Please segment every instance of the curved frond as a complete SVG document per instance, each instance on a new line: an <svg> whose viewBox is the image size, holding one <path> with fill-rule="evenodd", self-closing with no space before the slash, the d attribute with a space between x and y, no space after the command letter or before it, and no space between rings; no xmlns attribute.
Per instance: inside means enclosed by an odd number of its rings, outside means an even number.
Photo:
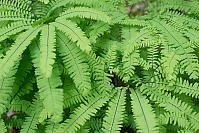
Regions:
<svg viewBox="0 0 199 133"><path fill-rule="evenodd" d="M0 78L1 78L6 75L11 67L14 66L15 62L20 59L19 58L19 57L30 43L32 39L34 39L40 30L40 28L38 27L34 27L36 28L31 28L25 32L19 35L16 40L15 43L16 44L13 44L9 51L6 52L6 56L2 59L0 59L1 64L0 65Z"/></svg>
<svg viewBox="0 0 199 133"><path fill-rule="evenodd" d="M124 107L125 101L125 97L126 89L124 88L120 88L122 89L119 89L117 93L113 98L109 104L109 105L106 115L104 119L103 126L103 132L108 133L120 133L121 127L122 122L124 118L124 114L125 106Z"/></svg>
<svg viewBox="0 0 199 133"><path fill-rule="evenodd" d="M40 43L41 47L40 52L40 68L41 72L45 75L45 77L49 78L51 75L53 67L53 65L55 61L54 58L55 60L55 45L56 41L55 36L55 28L52 24L52 26L48 24L48 25L42 27L41 36L40 40L41 39Z"/></svg>
<svg viewBox="0 0 199 133"><path fill-rule="evenodd" d="M30 28L30 25L26 23L20 21L18 22L14 22L7 26L5 26L1 28L0 29L0 41L2 41L6 39L11 35L15 34L24 30Z"/></svg>
<svg viewBox="0 0 199 133"><path fill-rule="evenodd" d="M174 92L179 93L179 94L184 93L192 97L197 98L199 97L199 84L197 83L189 83L189 81L187 80L182 81L184 80L180 78L176 81L175 85L173 85L174 87Z"/></svg>
<svg viewBox="0 0 199 133"><path fill-rule="evenodd" d="M66 11L59 16L62 18L67 18L78 17L76 16L83 18L90 18L96 20L104 21L105 22L110 23L110 19L111 20L109 16L106 14L100 11L96 10L92 8L82 7L74 7L76 8L71 8Z"/></svg>
<svg viewBox="0 0 199 133"><path fill-rule="evenodd" d="M75 84L78 90L82 90L80 92L84 91L86 92L91 89L91 84L89 71L89 67L87 63L84 61L86 61L84 56L82 52L75 44L70 42L67 38L62 32L58 31L57 34L58 50L60 54L60 57L61 55L66 68L67 69L70 76L74 81Z"/></svg>
<svg viewBox="0 0 199 133"><path fill-rule="evenodd" d="M132 106L132 110L134 114L135 120L138 130L138 132L147 133L158 133L158 123L156 119L155 115L151 106L148 102L148 100L137 91L133 89L131 92Z"/></svg>
<svg viewBox="0 0 199 133"><path fill-rule="evenodd" d="M26 14L21 14L20 12L16 11L2 11L4 12L0 12L0 21L11 20L12 20L19 21L17 20L26 21L31 21L31 16Z"/></svg>
<svg viewBox="0 0 199 133"><path fill-rule="evenodd" d="M77 108L71 116L70 114L70 119L66 119L64 123L61 124L61 125L56 132L57 133L74 133L79 129L81 125L83 125L86 121L87 120L96 113L99 108L101 107L107 102L108 98L106 97L101 96L97 94L95 94L95 97L90 100L87 104L81 104L80 107Z"/></svg>
<svg viewBox="0 0 199 133"><path fill-rule="evenodd" d="M51 23L56 27L72 40L74 42L78 41L77 42L77 45L80 46L81 49L87 51L87 52L91 50L90 43L89 39L85 36L84 32L78 27L77 26L76 24L68 20L57 20L59 21L55 21L54 23Z"/></svg>

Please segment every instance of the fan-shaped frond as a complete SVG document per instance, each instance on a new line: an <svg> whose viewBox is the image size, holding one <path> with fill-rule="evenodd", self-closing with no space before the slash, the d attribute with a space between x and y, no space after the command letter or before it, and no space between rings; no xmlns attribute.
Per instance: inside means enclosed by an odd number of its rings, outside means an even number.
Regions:
<svg viewBox="0 0 199 133"><path fill-rule="evenodd" d="M106 14L100 11L96 10L92 8L82 7L74 7L76 8L71 8L66 11L59 16L62 18L67 18L78 17L76 16L83 18L90 18L96 20L104 21L105 22L110 23L110 17Z"/></svg>
<svg viewBox="0 0 199 133"><path fill-rule="evenodd" d="M131 92L132 106L132 110L134 114L135 120L138 130L138 132L147 133L154 133L158 132L158 123L154 113L151 106L148 102L148 100L137 91L133 89Z"/></svg>
<svg viewBox="0 0 199 133"><path fill-rule="evenodd" d="M53 25L49 25L49 24L47 25L42 27L41 38L39 39L41 39L40 43L41 47L40 52L40 69L42 73L43 73L45 77L49 78L51 75L53 67L55 56L55 45L56 41L55 36L55 27Z"/></svg>
<svg viewBox="0 0 199 133"><path fill-rule="evenodd" d="M90 51L91 50L90 43L89 39L85 36L84 32L78 27L77 26L76 24L68 20L59 20L61 19L58 20L53 23L52 24L56 27L72 40L74 42L78 41L77 42L77 45L80 46L81 49L86 51Z"/></svg>
<svg viewBox="0 0 199 133"><path fill-rule="evenodd" d="M86 121L87 120L96 113L99 108L101 107L107 102L108 98L109 97L104 97L97 94L96 93L94 98L90 98L93 100L91 100L85 105L86 104L81 104L81 106L77 108L74 112L70 117L70 119L66 119L64 123L62 124L61 125L56 132L57 133L76 133L74 132L78 130L76 129L79 129L81 125L83 125Z"/></svg>
<svg viewBox="0 0 199 133"><path fill-rule="evenodd" d="M34 27L36 28L31 28L25 32L21 34L17 37L17 41L16 39L14 46L13 44L9 51L6 52L6 56L2 59L0 59L1 64L0 65L1 72L0 73L0 78L1 78L6 75L11 67L14 66L15 62L16 61L20 58L19 57L30 43L32 39L34 39L36 35L37 35L40 30L40 27Z"/></svg>
<svg viewBox="0 0 199 133"><path fill-rule="evenodd" d="M69 41L65 35L62 32L58 31L57 34L58 50L60 54L60 56L62 56L63 61L67 70L68 70L68 73L72 79L73 79L75 84L79 91L80 90L81 90L80 92L84 91L86 92L91 89L91 83L89 73L88 64L87 64L84 56L80 49L73 43Z"/></svg>
<svg viewBox="0 0 199 133"><path fill-rule="evenodd" d="M103 126L103 132L115 133L119 133L121 129L121 125L124 118L124 114L125 106L124 108L125 100L125 95L126 89L124 88L120 88L122 89L119 89L117 93L113 98L109 104L109 105L106 115L104 119Z"/></svg>

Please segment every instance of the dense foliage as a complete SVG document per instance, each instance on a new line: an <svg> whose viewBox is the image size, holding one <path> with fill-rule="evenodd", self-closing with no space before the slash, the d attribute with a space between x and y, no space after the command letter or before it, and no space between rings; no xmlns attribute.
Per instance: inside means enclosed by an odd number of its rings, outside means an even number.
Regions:
<svg viewBox="0 0 199 133"><path fill-rule="evenodd" d="M199 60L199 0L150 0L146 1L134 0L43 0L36 1L24 0L0 0L0 113L1 117L0 122L0 133L8 132L33 133L72 133L76 132L87 133L108 133L126 132L131 133L135 132L146 133L199 133Z"/></svg>

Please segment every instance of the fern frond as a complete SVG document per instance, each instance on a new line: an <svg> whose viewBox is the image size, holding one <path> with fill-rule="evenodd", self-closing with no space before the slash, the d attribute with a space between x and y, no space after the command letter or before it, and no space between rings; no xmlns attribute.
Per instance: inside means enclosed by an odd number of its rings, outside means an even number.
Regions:
<svg viewBox="0 0 199 133"><path fill-rule="evenodd" d="M26 14L21 14L20 12L14 11L3 11L5 12L0 12L0 21L11 20L19 21L17 20L26 21L32 21L31 18L31 16Z"/></svg>
<svg viewBox="0 0 199 133"><path fill-rule="evenodd" d="M124 115L125 106L124 108L125 100L125 95L126 89L124 88L120 88L122 89L119 89L117 93L113 98L109 104L109 105L106 115L104 119L103 126L103 132L115 133L119 133L121 129L120 130L122 122L124 118L124 117L123 113Z"/></svg>
<svg viewBox="0 0 199 133"><path fill-rule="evenodd" d="M14 46L13 44L9 51L6 52L6 56L2 59L0 59L1 64L0 65L1 72L0 73L0 78L1 78L6 75L11 67L14 66L15 62L16 61L20 58L19 57L30 43L32 39L34 39L40 30L40 27L34 27L36 28L31 28L25 32L21 34L17 37L17 41L16 39Z"/></svg>
<svg viewBox="0 0 199 133"><path fill-rule="evenodd" d="M175 51L176 53L176 54L180 55L180 62L181 68L182 70L187 72L190 76L190 78L197 79L199 74L198 70L198 66L199 66L197 57L192 53L194 52L193 47L192 49L189 43L188 43L186 39L182 34L178 32L173 28L164 22L159 20L155 20L155 18L152 23L156 27L161 31L162 31L163 37L164 35L165 42L168 42L168 45L172 47L176 47Z"/></svg>
<svg viewBox="0 0 199 133"><path fill-rule="evenodd" d="M186 130L181 129L182 130L177 131L177 133L193 133L195 132L191 130L187 130L185 129Z"/></svg>
<svg viewBox="0 0 199 133"><path fill-rule="evenodd" d="M104 91L110 92L111 91L113 87L110 83L111 83L111 79L109 78L111 75L105 72L106 65L105 64L99 57L95 57L97 56L92 52L90 52L89 57L89 61L88 63L90 67L91 65L91 72L92 70L94 80L97 82L97 88L98 92L102 93Z"/></svg>
<svg viewBox="0 0 199 133"><path fill-rule="evenodd" d="M78 27L77 26L76 24L68 20L63 20L59 19L61 20L56 21L53 23L52 24L56 27L72 40L74 42L78 41L77 42L77 45L80 46L81 49L87 51L87 52L91 50L90 43L89 39L85 36L84 32Z"/></svg>
<svg viewBox="0 0 199 133"><path fill-rule="evenodd" d="M78 90L75 86L74 82L67 76L65 79L64 84L64 103L65 107L70 107L72 105L79 103L84 100L82 94L83 93L78 92Z"/></svg>
<svg viewBox="0 0 199 133"><path fill-rule="evenodd" d="M199 84L197 83L189 83L189 82L188 80L184 80L184 82L182 78L179 78L176 82L174 86L175 88L174 87L174 92L181 94L182 93L186 94L192 97L197 98L199 97Z"/></svg>
<svg viewBox="0 0 199 133"><path fill-rule="evenodd" d="M61 80L59 76L59 71L56 65L52 71L52 73L51 77L47 78L41 74L41 71L39 67L39 50L35 45L32 49L32 56L35 69L36 68L35 72L37 77L37 83L39 90L40 99L42 99L43 103L44 109L42 112L44 117L47 118L47 116L50 117L56 122L60 121L62 117L61 114L63 110L63 92L62 88L59 88L62 84Z"/></svg>
<svg viewBox="0 0 199 133"><path fill-rule="evenodd" d="M30 26L28 23L20 22L22 21L18 22L14 22L7 26L2 27L0 30L0 41L2 41L6 39L11 35L15 34L31 27Z"/></svg>
<svg viewBox="0 0 199 133"><path fill-rule="evenodd" d="M133 51L140 46L140 43L139 42L150 35L151 33L151 31L149 30L143 30L139 32L134 31L136 32L132 33L134 34L131 38L131 39L127 41L124 45L125 46L124 50L125 48L124 52L124 56L127 56Z"/></svg>
<svg viewBox="0 0 199 133"><path fill-rule="evenodd" d="M6 111L6 107L9 107L7 106L9 103L10 97L12 93L13 85L14 85L15 79L14 75L16 74L18 65L15 65L9 72L6 76L0 79L0 115L4 112Z"/></svg>
<svg viewBox="0 0 199 133"><path fill-rule="evenodd" d="M74 81L75 84L78 89L78 90L82 90L80 92L84 91L86 92L91 89L91 83L89 75L89 68L87 63L85 63L86 61L83 54L79 48L73 43L70 42L67 38L62 32L58 31L57 34L58 50L60 54L60 57L61 55L66 68L67 69L70 76Z"/></svg>
<svg viewBox="0 0 199 133"><path fill-rule="evenodd" d="M178 125L178 126L186 129L190 129L193 128L193 127L190 122L191 121L188 121L186 117L178 114L178 115L174 113L163 113L165 114L161 114L159 118L160 118L161 122L161 124L165 125L168 124Z"/></svg>
<svg viewBox="0 0 199 133"><path fill-rule="evenodd" d="M122 77L124 81L125 81L127 82L134 73L135 68L136 64L137 66L139 62L138 61L139 55L137 50L133 50L135 51L132 51L130 55L126 56L123 56L122 60L123 64L122 73L120 77Z"/></svg>
<svg viewBox="0 0 199 133"><path fill-rule="evenodd" d="M0 9L6 10L5 9L9 10L18 11L24 14L31 15L32 15L31 9L29 5L27 3L17 0L18 1L13 0L7 1L9 0L1 0L0 3Z"/></svg>
<svg viewBox="0 0 199 133"><path fill-rule="evenodd" d="M89 39L91 42L92 43L96 43L96 39L100 36L104 34L104 32L110 32L108 31L110 27L108 24L107 24L103 22L97 22L93 24L93 26L92 24L90 28L91 30L89 32Z"/></svg>
<svg viewBox="0 0 199 133"><path fill-rule="evenodd" d="M61 124L61 125L56 132L57 133L76 133L74 132L78 130L76 129L79 129L81 125L83 125L86 121L87 120L96 113L98 109L104 105L108 100L108 98L106 97L101 96L97 94L96 93L94 98L90 98L93 100L91 100L85 105L86 104L81 104L81 106L77 108L74 112L70 117L70 119L65 120L65 122Z"/></svg>
<svg viewBox="0 0 199 133"><path fill-rule="evenodd" d="M132 105L132 109L134 114L135 120L138 130L138 132L147 133L154 133L158 132L158 121L157 123L156 118L151 106L148 102L148 100L137 91L134 88L131 92Z"/></svg>
<svg viewBox="0 0 199 133"><path fill-rule="evenodd" d="M93 8L81 7L74 7L76 8L71 8L66 11L60 15L60 18L68 18L77 17L77 16L81 18L90 18L96 20L104 21L105 22L110 23L111 20L109 16L102 12L94 9ZM57 19L59 19L58 17Z"/></svg>
<svg viewBox="0 0 199 133"><path fill-rule="evenodd" d="M56 43L55 36L55 28L52 24L52 26L48 24L48 25L42 27L41 38L39 39L41 39L40 43L41 47L40 52L40 69L42 73L43 73L46 78L49 78L51 75L53 67L52 67L55 61L54 62L55 56L55 41Z"/></svg>
<svg viewBox="0 0 199 133"><path fill-rule="evenodd" d="M0 132L2 133L6 133L7 131L4 123L2 119L0 119Z"/></svg>
<svg viewBox="0 0 199 133"><path fill-rule="evenodd" d="M38 118L40 113L43 107L42 101L41 101L37 95L36 94L36 98L37 99L33 100L33 104L31 106L29 110L30 110L30 114L29 112L28 117L25 118L25 122L23 123L22 128L20 131L22 133L35 133L36 128L37 130Z"/></svg>
<svg viewBox="0 0 199 133"><path fill-rule="evenodd" d="M166 79L169 81L174 81L176 78L177 73L176 72L177 65L179 60L179 56L173 52L172 51L170 52L167 50L162 50L163 55L166 55L161 59L163 70L163 71L165 74Z"/></svg>
<svg viewBox="0 0 199 133"><path fill-rule="evenodd" d="M174 96L170 97L172 96L161 91L159 90L161 89L156 87L159 85L155 86L155 84L149 85L151 84L144 84L146 85L142 85L141 88L140 88L143 93L149 95L151 100L156 100L156 102L160 103L159 105L160 107L164 107L164 109L170 112L177 114L176 118L179 115L185 116L191 122L194 127L194 128L198 130L199 126L198 128L197 126L199 122L199 114L198 114L195 112L193 112L193 109L187 104L178 99Z"/></svg>

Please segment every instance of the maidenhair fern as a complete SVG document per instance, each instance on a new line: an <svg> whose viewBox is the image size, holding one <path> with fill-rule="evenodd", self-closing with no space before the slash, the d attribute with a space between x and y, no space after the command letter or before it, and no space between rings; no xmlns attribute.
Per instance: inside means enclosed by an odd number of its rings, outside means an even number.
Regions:
<svg viewBox="0 0 199 133"><path fill-rule="evenodd" d="M50 133L81 133L85 132L94 133L98 132L103 133L135 132L142 133L199 133L199 127L199 36L199 0L99 0L0 0L0 116L0 133L10 132L33 133L39 132Z"/></svg>

